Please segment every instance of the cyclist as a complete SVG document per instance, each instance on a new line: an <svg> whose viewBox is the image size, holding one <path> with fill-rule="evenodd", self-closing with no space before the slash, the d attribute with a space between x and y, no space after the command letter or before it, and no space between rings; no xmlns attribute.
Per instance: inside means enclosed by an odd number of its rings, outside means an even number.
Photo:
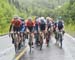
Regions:
<svg viewBox="0 0 75 60"><path fill-rule="evenodd" d="M36 32L38 32L39 24L39 18L37 16L35 19L35 28Z"/></svg>
<svg viewBox="0 0 75 60"><path fill-rule="evenodd" d="M54 22L52 18L48 17L46 18L47 22L47 29L49 28L53 29L51 30L53 31Z"/></svg>
<svg viewBox="0 0 75 60"><path fill-rule="evenodd" d="M46 29L46 25L47 23L45 18L44 17L40 17L39 26L41 32L44 33L44 37L45 39L45 34L47 30Z"/></svg>
<svg viewBox="0 0 75 60"><path fill-rule="evenodd" d="M21 41L23 42L22 45L25 44L25 31L26 29L24 20L26 20L24 18L20 18L20 19L22 22L20 29L21 37Z"/></svg>
<svg viewBox="0 0 75 60"><path fill-rule="evenodd" d="M38 47L39 39L39 17L36 17L35 20L35 33L34 31L35 35L35 43Z"/></svg>
<svg viewBox="0 0 75 60"><path fill-rule="evenodd" d="M57 26L57 21L55 21L54 24L54 34L56 32Z"/></svg>
<svg viewBox="0 0 75 60"><path fill-rule="evenodd" d="M59 18L58 16L57 26L59 31L62 30L64 30L64 20L63 22L61 15Z"/></svg>
<svg viewBox="0 0 75 60"><path fill-rule="evenodd" d="M14 32L19 32L20 31L20 27L22 23L20 19L17 17L19 16L15 16L11 21L10 30L9 28L9 33ZM14 43L14 39L11 35L12 39L12 43Z"/></svg>
<svg viewBox="0 0 75 60"><path fill-rule="evenodd" d="M39 30L40 40L39 38L40 46L40 51L42 49L43 39L45 38L46 28L46 21L44 17L40 17L39 27L40 31Z"/></svg>
<svg viewBox="0 0 75 60"><path fill-rule="evenodd" d="M64 31L64 21L63 21L61 16L59 17L58 18L57 24L56 37L56 44L58 40L59 41L60 41L61 47L60 45L61 49L62 47L62 43ZM60 40L58 39L60 38Z"/></svg>
<svg viewBox="0 0 75 60"><path fill-rule="evenodd" d="M33 22L31 17L29 17L26 22L25 25L26 23L26 28L30 33L32 37L32 42L31 40L33 46L33 33L35 25L34 20Z"/></svg>
<svg viewBox="0 0 75 60"><path fill-rule="evenodd" d="M25 30L26 29L24 20L26 20L24 18L20 18L22 22L20 29L22 29L19 31L24 32Z"/></svg>
<svg viewBox="0 0 75 60"><path fill-rule="evenodd" d="M48 17L46 17L47 25L46 24L47 28L47 32L46 37L47 48L49 46L49 42L51 33L51 28L53 25L52 26L53 22L52 18Z"/></svg>

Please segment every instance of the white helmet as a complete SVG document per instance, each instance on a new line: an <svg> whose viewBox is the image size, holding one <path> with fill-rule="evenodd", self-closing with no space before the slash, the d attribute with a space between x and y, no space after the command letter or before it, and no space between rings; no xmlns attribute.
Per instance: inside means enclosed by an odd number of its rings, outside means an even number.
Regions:
<svg viewBox="0 0 75 60"><path fill-rule="evenodd" d="M40 17L40 20L44 20L45 18L44 17Z"/></svg>

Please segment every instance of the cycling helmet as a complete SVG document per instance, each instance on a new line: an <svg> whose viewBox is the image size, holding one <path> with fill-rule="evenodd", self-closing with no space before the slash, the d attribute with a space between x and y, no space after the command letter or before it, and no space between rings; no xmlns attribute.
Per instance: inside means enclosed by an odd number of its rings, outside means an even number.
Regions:
<svg viewBox="0 0 75 60"><path fill-rule="evenodd" d="M32 21L32 18L30 17L27 19L30 21Z"/></svg>
<svg viewBox="0 0 75 60"><path fill-rule="evenodd" d="M62 19L62 16L59 16L58 19Z"/></svg>
<svg viewBox="0 0 75 60"><path fill-rule="evenodd" d="M22 18L21 17L21 21L24 21L26 19Z"/></svg>
<svg viewBox="0 0 75 60"><path fill-rule="evenodd" d="M20 17L17 15L16 15L12 18L17 19Z"/></svg>

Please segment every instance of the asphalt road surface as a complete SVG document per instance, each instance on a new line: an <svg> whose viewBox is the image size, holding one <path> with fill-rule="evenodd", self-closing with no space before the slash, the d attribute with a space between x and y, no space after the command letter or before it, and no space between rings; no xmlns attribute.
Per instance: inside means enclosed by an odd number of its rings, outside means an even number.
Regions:
<svg viewBox="0 0 75 60"><path fill-rule="evenodd" d="M75 60L75 41L72 40L72 39L65 35L64 37L63 44L63 48L62 49L58 47L60 46L58 44L57 45L55 40L53 36L50 42L50 46L48 47L47 48L44 40L43 48L40 52L39 47L36 47L35 44L33 49L32 47L32 51L33 52L29 53L29 47L26 53L24 54L20 60Z"/></svg>
<svg viewBox="0 0 75 60"><path fill-rule="evenodd" d="M37 47L34 45L34 48L32 48L32 52L31 53L29 53L29 46L26 53L21 58L20 60L75 60L75 39L72 38L69 36L66 33L64 37L64 40L63 40L63 48L61 49L59 47L58 44L57 45L55 40L54 37L52 37L50 42L50 46L49 47L46 47L46 44L44 39L43 49L40 51L39 47ZM3 47L1 48L0 51L2 51L2 48L4 49L6 49L6 44L9 47L9 45L11 46L11 41L10 41L11 39L7 35L3 37L2 38L0 37L0 40L3 41L3 43L1 42L1 45L0 46ZM28 44L28 40L26 40L26 46ZM7 40L9 39L9 41L6 41ZM12 51L11 53L13 53ZM6 42L5 42L6 41Z"/></svg>

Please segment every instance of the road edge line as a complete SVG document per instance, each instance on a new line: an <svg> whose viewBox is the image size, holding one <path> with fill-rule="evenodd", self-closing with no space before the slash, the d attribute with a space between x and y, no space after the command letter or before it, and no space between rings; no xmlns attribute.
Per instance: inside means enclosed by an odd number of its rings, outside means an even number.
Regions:
<svg viewBox="0 0 75 60"><path fill-rule="evenodd" d="M27 50L28 48L28 47L27 45L25 49L23 49L23 50L15 59L15 60L19 60L24 54Z"/></svg>
<svg viewBox="0 0 75 60"><path fill-rule="evenodd" d="M74 41L75 41L75 39L70 35L66 33L65 35L69 37Z"/></svg>

